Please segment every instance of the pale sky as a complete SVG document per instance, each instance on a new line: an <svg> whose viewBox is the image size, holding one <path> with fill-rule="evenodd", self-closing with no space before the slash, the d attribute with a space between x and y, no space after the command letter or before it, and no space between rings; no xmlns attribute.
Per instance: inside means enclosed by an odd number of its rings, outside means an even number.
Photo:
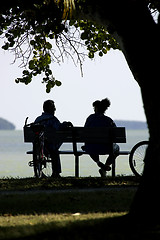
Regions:
<svg viewBox="0 0 160 240"><path fill-rule="evenodd" d="M61 122L65 120L70 121L76 126L83 126L86 118L92 113L93 113L92 102L99 99L100 100L106 97L110 99L111 105L106 114L114 120L136 120L145 121L145 117L141 98L140 89L133 77L124 58L122 52L113 50L103 57L98 57L94 60L86 59L83 65L83 70L84 76L82 77L79 67L75 67L71 60L67 60L59 66L53 64L53 72L56 78L62 82L62 86L56 87L48 94L45 91L45 86L41 82L42 76L35 77L32 83L27 86L21 83L17 84L13 81L17 77L21 77L22 69L18 68L18 64L11 64L13 59L13 54L0 50L1 79L0 100L0 117L7 119L16 125L16 129L22 129L24 124L25 118L29 116L29 122L33 122L36 117L42 113L42 106L44 101L48 99L54 100L57 108L56 115Z"/></svg>

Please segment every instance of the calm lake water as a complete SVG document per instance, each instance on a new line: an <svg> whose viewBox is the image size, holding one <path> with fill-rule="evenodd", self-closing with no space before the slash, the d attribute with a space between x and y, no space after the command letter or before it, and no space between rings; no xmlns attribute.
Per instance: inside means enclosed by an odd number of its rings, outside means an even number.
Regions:
<svg viewBox="0 0 160 240"><path fill-rule="evenodd" d="M0 131L0 178L5 177L33 177L33 169L28 166L28 161L32 160L32 156L25 153L32 149L32 144L28 143L24 143L23 138L23 132L18 130L14 131ZM148 130L127 130L126 134L127 136L127 143L120 145L121 150L131 150L134 145L139 141L148 140ZM88 155L80 156L80 176L84 177L85 176L99 176L98 168L96 164L92 161ZM62 171L62 176L74 176L74 155L61 155ZM116 175L133 175L129 167L128 156L120 156L117 158L116 169ZM102 161L105 162L106 156L101 156ZM66 144L61 147L64 148L69 148Z"/></svg>

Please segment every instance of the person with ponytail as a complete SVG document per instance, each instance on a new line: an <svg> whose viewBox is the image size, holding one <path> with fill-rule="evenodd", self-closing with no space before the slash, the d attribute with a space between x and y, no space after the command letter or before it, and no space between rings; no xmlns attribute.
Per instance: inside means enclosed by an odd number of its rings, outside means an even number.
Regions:
<svg viewBox="0 0 160 240"><path fill-rule="evenodd" d="M113 149L114 155L112 154L113 155L110 154L106 160L105 164L103 164L100 160L100 159L99 155L103 155L107 154L109 150L109 146L108 146L105 144L90 144L86 143L82 148L83 150L87 152L90 156L97 164L100 167L99 172L101 176L102 177L106 177L106 171L110 171L111 169L110 165L111 165L114 159L118 156L119 152L119 147L117 144L113 144ZM92 104L94 109L94 114L91 114L86 120L84 127L116 127L116 125L114 121L109 117L105 115L106 110L110 107L111 104L108 98L106 98L102 100L97 100Z"/></svg>

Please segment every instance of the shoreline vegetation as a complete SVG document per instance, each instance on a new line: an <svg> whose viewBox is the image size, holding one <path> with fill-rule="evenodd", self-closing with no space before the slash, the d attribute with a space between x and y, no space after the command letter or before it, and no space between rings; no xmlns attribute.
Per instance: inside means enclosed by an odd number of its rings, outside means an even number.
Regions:
<svg viewBox="0 0 160 240"><path fill-rule="evenodd" d="M14 124L5 119L1 118L0 119L0 130L15 130L15 128L16 128Z"/></svg>
<svg viewBox="0 0 160 240"><path fill-rule="evenodd" d="M134 121L130 120L132 121L126 120L115 120L116 125L119 127L124 127L128 130L144 130L148 129L147 124L146 122L142 121Z"/></svg>

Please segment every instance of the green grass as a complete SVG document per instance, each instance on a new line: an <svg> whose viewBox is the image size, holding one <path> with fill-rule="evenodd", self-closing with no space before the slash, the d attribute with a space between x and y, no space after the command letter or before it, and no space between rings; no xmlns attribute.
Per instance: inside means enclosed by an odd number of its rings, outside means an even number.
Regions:
<svg viewBox="0 0 160 240"><path fill-rule="evenodd" d="M129 209L130 204L134 195L135 191L134 189L130 190L126 189L119 191L113 189L107 192L103 191L77 192L68 191L70 192L51 193L47 192L41 193L31 193L19 194L7 193L0 196L0 239L21 239L24 237L28 239L50 239L50 236L57 235L59 236L55 239L72 239L84 239L97 239L97 235L99 231L105 233L106 229L105 224L110 219L120 216L123 216Z"/></svg>
<svg viewBox="0 0 160 240"><path fill-rule="evenodd" d="M58 214L32 215L10 216L0 217L0 239L44 239L84 239L99 239L100 236L105 236L109 234L110 236L114 237L115 233L112 225L112 234L111 231L111 224L110 220L116 217L123 216L124 213L95 213L91 214L83 214L79 215L67 214ZM113 237L109 239L114 239ZM118 235L122 235L121 233Z"/></svg>
<svg viewBox="0 0 160 240"><path fill-rule="evenodd" d="M131 202L135 192L135 190L128 190L124 189L120 191L114 190L107 191L75 192L70 191L63 193L50 193L46 192L42 193L20 194L5 194L0 196L0 212L2 216L7 214L11 215L28 214L38 214L55 213L53 214L73 213L78 212L86 214L88 213L103 212L121 212L129 210L129 206Z"/></svg>
<svg viewBox="0 0 160 240"><path fill-rule="evenodd" d="M56 189L68 189L72 188L76 189L83 188L94 188L120 186L137 186L140 180L134 177L127 176L129 177L118 177L114 178L108 177L104 179L97 177L78 178L70 177L65 177L58 179L46 178L42 179L30 178L24 178L20 179L16 178L0 179L0 191L18 190L22 191L27 190L42 190L47 189L45 190Z"/></svg>

